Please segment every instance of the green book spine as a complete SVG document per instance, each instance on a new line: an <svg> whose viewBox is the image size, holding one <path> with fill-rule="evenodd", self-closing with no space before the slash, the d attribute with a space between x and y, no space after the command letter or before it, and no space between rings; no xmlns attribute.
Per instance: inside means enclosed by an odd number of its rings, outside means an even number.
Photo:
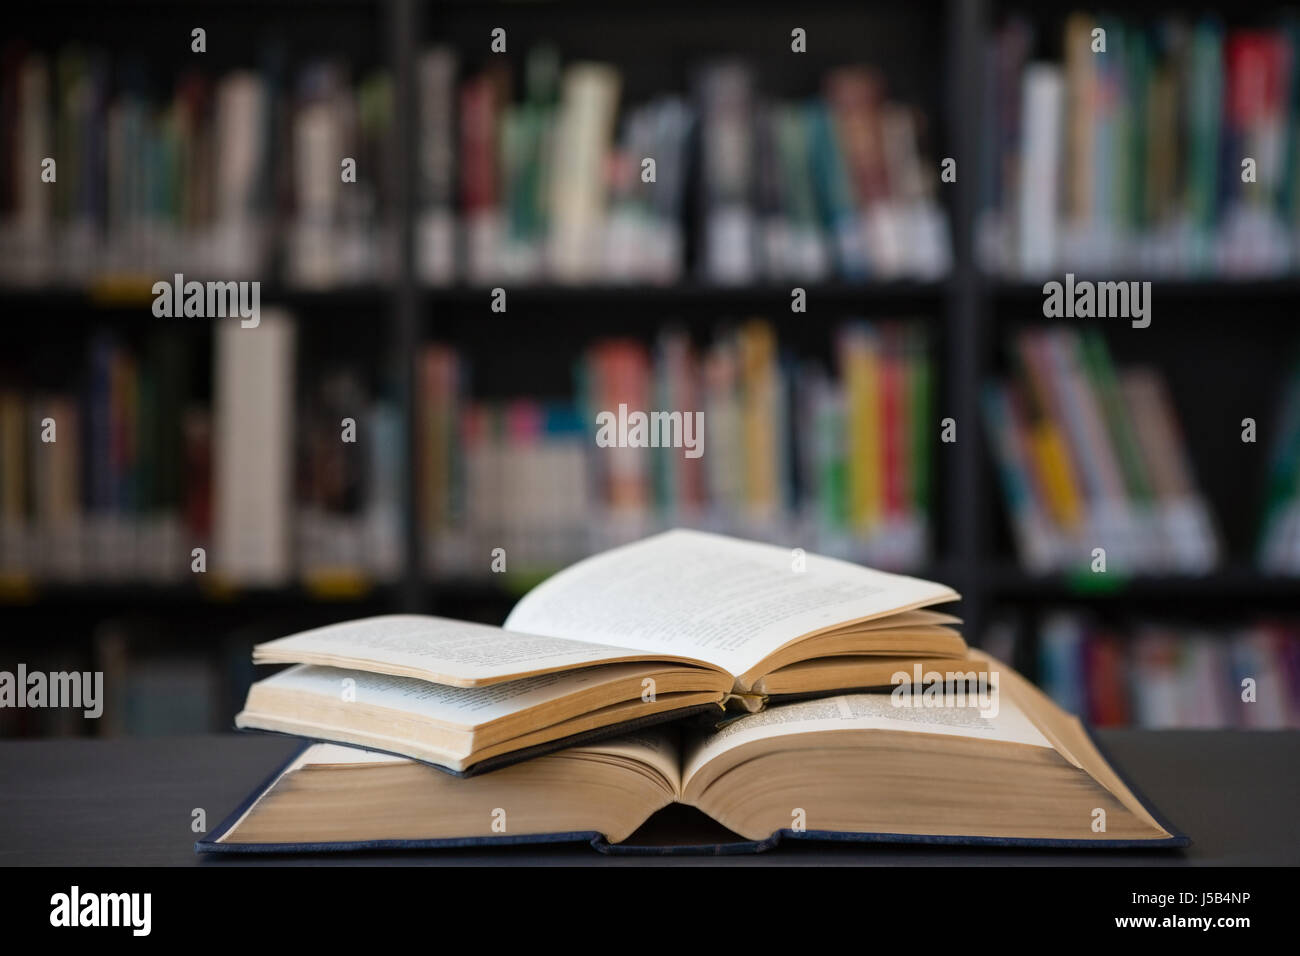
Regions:
<svg viewBox="0 0 1300 956"><path fill-rule="evenodd" d="M1186 117L1190 127L1190 149L1188 157L1188 205L1195 225L1206 232L1214 227L1217 208L1217 172L1221 138L1222 94L1223 73L1222 62L1222 30L1214 21L1206 20L1196 26L1188 63L1188 99Z"/></svg>
<svg viewBox="0 0 1300 956"><path fill-rule="evenodd" d="M1095 330L1088 330L1082 336L1081 356L1084 369L1101 403L1112 444L1116 448L1130 498L1137 503L1150 503L1152 491L1142 458L1139 443L1121 396L1116 375L1102 335Z"/></svg>

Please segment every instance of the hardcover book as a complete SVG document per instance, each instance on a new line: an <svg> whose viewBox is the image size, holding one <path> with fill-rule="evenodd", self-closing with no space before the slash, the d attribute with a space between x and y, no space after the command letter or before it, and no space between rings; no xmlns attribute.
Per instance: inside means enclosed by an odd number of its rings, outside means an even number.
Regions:
<svg viewBox="0 0 1300 956"><path fill-rule="evenodd" d="M472 779L455 779L408 759L333 745L307 745L196 848L201 852L283 852L587 841L604 852L753 852L789 839L1090 847L1187 846L1189 841L1148 806L1098 750L1081 724L1008 667L974 651L994 680L978 694L936 697L905 684L889 692L850 694L780 705L705 729L684 724L573 747ZM721 827L706 843L646 838L648 819L674 803L696 808ZM963 685L945 681L944 696Z"/></svg>
<svg viewBox="0 0 1300 956"><path fill-rule="evenodd" d="M760 711L770 699L892 685L896 674L913 675L915 665L987 675L980 661L970 661L955 618L927 608L959 597L943 584L869 570L843 561L701 532L675 530L604 552L573 565L539 585L517 604L502 628L416 615L385 616L325 627L256 646L255 663L295 665L253 685L236 723L239 728L284 733L393 753L461 774L481 772L553 749L700 711Z"/></svg>

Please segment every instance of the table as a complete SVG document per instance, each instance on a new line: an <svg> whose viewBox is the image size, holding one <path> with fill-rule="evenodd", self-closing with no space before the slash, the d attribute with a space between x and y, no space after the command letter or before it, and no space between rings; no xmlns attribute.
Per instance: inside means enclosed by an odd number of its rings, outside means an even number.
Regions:
<svg viewBox="0 0 1300 956"><path fill-rule="evenodd" d="M760 855L729 857L620 857L601 854L584 844L413 852L226 858L216 859L193 852L192 811L201 807L213 828L297 746L296 742L276 737L237 734L157 738L0 740L0 865L133 866L196 866L399 863L458 866L532 864L612 866L711 865L733 866L834 865L1168 865L1295 865L1300 863L1300 731L1181 731L1113 730L1097 733L1102 744L1134 782L1174 824L1191 836L1194 846L1184 851L1074 851L869 845L789 844Z"/></svg>

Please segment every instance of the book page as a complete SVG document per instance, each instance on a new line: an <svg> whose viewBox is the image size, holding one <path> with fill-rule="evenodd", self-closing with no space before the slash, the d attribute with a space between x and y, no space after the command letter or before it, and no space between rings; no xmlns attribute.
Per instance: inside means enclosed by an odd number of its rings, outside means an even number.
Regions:
<svg viewBox="0 0 1300 956"><path fill-rule="evenodd" d="M695 531L675 530L600 554L572 566L537 586L517 604L505 623L510 629L702 659L738 676L793 639L833 626L957 598L956 592L941 584L874 571L834 559L808 554L800 560L788 549Z"/></svg>
<svg viewBox="0 0 1300 956"><path fill-rule="evenodd" d="M255 646L255 663L308 663L375 669L462 687L482 685L517 677L617 660L628 656L627 649L568 639L563 636L545 636L513 632L492 626L437 617L414 615L386 615L322 627Z"/></svg>
<svg viewBox="0 0 1300 956"><path fill-rule="evenodd" d="M884 730L950 735L1023 744L1051 748L1051 744L1007 693L999 696L997 710L986 718L977 707L947 707L895 706L892 694L854 694L777 706L733 721L718 731L689 742L685 753L682 778L684 787L700 768L725 751L760 739L826 731Z"/></svg>
<svg viewBox="0 0 1300 956"><path fill-rule="evenodd" d="M455 728L473 728L580 692L607 683L643 674L646 669L644 664L629 663L597 666L580 670L542 675L480 687L451 687L418 679L312 665L297 665L263 680L259 684L269 688L301 692L342 699L345 678L355 682L347 689L355 695L355 702L399 711Z"/></svg>
<svg viewBox="0 0 1300 956"><path fill-rule="evenodd" d="M598 754L610 754L640 762L656 770L667 780L674 791L680 793L680 756L675 733L663 728L648 728L643 731L589 744L568 748L565 753L588 752ZM407 757L332 743L318 743L307 748L285 769L285 773L310 766L363 765L406 763L415 762Z"/></svg>
<svg viewBox="0 0 1300 956"><path fill-rule="evenodd" d="M641 762L660 772L678 795L681 791L681 770L680 755L676 734L666 729L652 727L635 733L572 748L570 750L606 754L612 754Z"/></svg>

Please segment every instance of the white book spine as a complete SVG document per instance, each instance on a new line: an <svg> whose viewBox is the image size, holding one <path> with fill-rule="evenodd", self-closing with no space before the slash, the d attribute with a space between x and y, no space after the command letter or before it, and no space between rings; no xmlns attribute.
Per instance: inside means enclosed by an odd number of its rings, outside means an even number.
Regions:
<svg viewBox="0 0 1300 956"><path fill-rule="evenodd" d="M264 310L256 328L243 328L239 321L217 321L214 377L215 389L214 470L214 555L208 569L235 583L268 586L284 584L291 574L290 500L294 439L293 435L294 355L295 332L292 317L279 310Z"/></svg>
<svg viewBox="0 0 1300 956"><path fill-rule="evenodd" d="M1018 212L1019 266L1024 275L1040 274L1051 269L1055 263L1056 237L1058 218L1057 207L1063 96L1063 83L1059 67L1033 63L1024 71L1022 113L1024 124L1024 144L1020 173L1021 187Z"/></svg>

